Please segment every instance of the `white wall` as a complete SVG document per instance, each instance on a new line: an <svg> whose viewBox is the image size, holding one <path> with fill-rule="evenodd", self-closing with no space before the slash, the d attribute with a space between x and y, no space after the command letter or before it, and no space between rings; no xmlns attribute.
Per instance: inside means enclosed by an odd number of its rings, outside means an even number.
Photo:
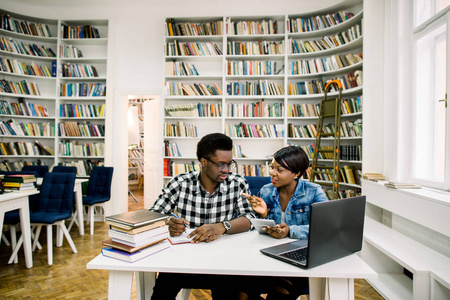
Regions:
<svg viewBox="0 0 450 300"><path fill-rule="evenodd" d="M110 76L108 82L112 92L106 112L109 117L112 113L113 118L108 118L107 146L108 150L106 163L115 167L112 194L114 198L110 202L109 213L124 212L127 208L127 181L126 114L127 102L122 100L124 95L133 94L141 94L162 95L163 79L163 50L164 22L166 17L171 17L257 15L282 15L296 13L304 13L320 10L344 2L340 0L322 0L318 1L304 0L284 0L280 1L266 0L231 0L221 1L199 0L184 1L178 0L167 1L155 0L74 0L70 1L56 0L0 0L0 8L21 14L43 18L58 19L109 19L110 28L109 35L108 72Z"/></svg>

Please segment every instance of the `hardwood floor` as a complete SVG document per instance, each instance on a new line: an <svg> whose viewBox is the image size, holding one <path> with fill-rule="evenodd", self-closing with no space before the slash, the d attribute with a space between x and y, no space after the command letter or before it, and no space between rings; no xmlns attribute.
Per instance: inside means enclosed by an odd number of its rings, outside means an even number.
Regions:
<svg viewBox="0 0 450 300"><path fill-rule="evenodd" d="M61 248L53 247L53 265L49 266L47 262L47 251L45 230L41 233L40 242L43 249L33 252L33 267L27 270L22 249L19 253L19 264L7 264L11 251L11 247L7 247L2 240L0 247L0 299L107 299L108 291L108 272L100 270L87 270L86 265L90 260L99 254L102 247L101 242L108 237L108 226L104 223L96 222L95 227L95 235L91 237L88 233L83 236L78 235L78 228L74 225L71 231L71 236L79 252L74 254L65 239ZM355 280L355 300L378 300L383 299L374 289L363 280ZM137 204L130 196L128 200L130 210L142 208L143 195L142 191L132 191L139 201ZM210 299L209 295L203 291L196 290L191 293L190 300L203 300ZM135 288L131 299L136 299ZM5 234L9 238L9 232Z"/></svg>

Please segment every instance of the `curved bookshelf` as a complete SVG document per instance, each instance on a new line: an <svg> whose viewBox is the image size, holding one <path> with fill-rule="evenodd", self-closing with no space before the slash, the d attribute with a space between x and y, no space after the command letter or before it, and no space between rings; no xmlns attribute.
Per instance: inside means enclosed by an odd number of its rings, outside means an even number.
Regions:
<svg viewBox="0 0 450 300"><path fill-rule="evenodd" d="M0 135L0 142L10 142L14 139L29 144L39 148L38 142L51 149L56 154L52 155L3 155L9 161L1 166L10 165L36 164L42 163L50 167L57 164L70 165L77 163L82 175L89 175L93 159L95 164L101 165L104 160L104 156L65 156L59 154L59 144L61 140L69 140L81 143L105 143L105 137L60 137L58 133L59 123L70 121L75 122L97 121L104 124L105 117L60 117L60 106L72 102L79 104L95 105L99 107L106 104L106 96L96 97L64 97L59 95L61 84L80 84L85 82L89 85L98 82L106 85L107 81L108 20L88 20L78 21L54 19L45 19L17 14L0 9L0 15L10 18L8 23L2 23L5 27L0 29L0 58L3 63L9 63L8 68L0 68L0 78L8 82L17 82L36 83L40 91L39 95L30 95L18 93L0 92L0 120L5 122L12 119L21 120L17 123L50 123L56 132L51 136L20 136ZM62 77L62 69L65 64L94 66L99 74L95 77ZM73 29L78 38L67 38L64 34L64 25ZM88 26L95 36L91 38L86 35L87 30L81 33L84 26ZM78 49L78 53L64 56L65 50ZM52 76L43 76L29 75L44 71ZM77 159L77 162L69 162L68 159Z"/></svg>

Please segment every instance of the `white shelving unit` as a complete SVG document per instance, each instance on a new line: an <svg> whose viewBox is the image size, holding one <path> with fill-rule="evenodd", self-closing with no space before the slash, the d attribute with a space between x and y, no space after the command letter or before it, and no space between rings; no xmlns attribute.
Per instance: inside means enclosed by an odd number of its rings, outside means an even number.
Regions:
<svg viewBox="0 0 450 300"><path fill-rule="evenodd" d="M51 77L25 75L6 69L4 63L0 76L0 80L35 82L40 90L39 95L33 95L5 92L0 92L0 98L4 107L18 102L22 98L27 104L40 105L48 111L48 116L37 116L21 115L1 110L0 121L6 121L13 120L17 123L47 123L51 133L46 136L1 134L0 139L2 143L26 142L34 145L36 141L52 150L54 154L33 153L29 152L24 155L16 154L0 154L1 159L9 161L12 168L20 170L24 161L34 164L41 163L50 166L58 164L78 166L78 176L88 176L92 165L102 165L104 161L105 129L105 115L107 74L108 20L56 20L36 18L0 10L2 16L9 16L11 27L21 23L30 24L28 28L45 27L50 33L49 37L36 36L28 34L11 31L7 28L0 29L0 37L2 41L0 56L3 62L13 61L17 64L24 63L28 65L35 64L39 67L46 67L52 73ZM87 36L64 36L62 32L62 25L73 27L90 25L97 30L100 38L91 38ZM13 48L13 43L26 45L34 45L39 48L51 48L55 56L48 57L32 55ZM76 85L86 84L88 91L90 85L103 86L97 94L68 94L67 88L69 84ZM86 125L84 133L72 133L60 136L59 130L60 124L74 121L76 125ZM65 66L77 67L87 74L90 68L94 66L96 73L91 75L81 74L69 76L63 72ZM85 146L82 153L74 151L73 144L84 145L89 144L89 151ZM68 144L65 151L60 148L64 143ZM72 54L66 54L69 50Z"/></svg>
<svg viewBox="0 0 450 300"><path fill-rule="evenodd" d="M195 148L198 141L203 135L213 132L222 132L228 134L230 127L241 123L259 125L279 125L280 136L260 137L240 137L230 134L235 145L239 145L245 157L235 157L238 165L266 165L275 151L289 144L304 146L314 144L315 138L295 138L288 135L288 124L298 125L317 124L318 117L293 117L288 114L288 107L296 104L309 103L318 103L324 97L324 93L295 95L290 92L289 85L302 81L321 80L325 81L342 77L350 72L362 71L363 65L362 61L349 66L317 73L296 75L292 74L290 64L300 60L328 58L334 55L362 54L362 34L342 45L325 50L308 53L295 53L292 41L320 41L326 36L337 35L360 26L363 18L362 3L348 7L343 7L314 12L307 15L302 14L263 16L230 16L203 18L179 18L166 20L165 57L166 69L164 78L166 93L164 99L164 107L186 104L213 104L220 107L221 111L220 115L200 117L196 115L186 116L174 116L165 111L164 123L173 126L180 122L189 125L195 126L196 135L191 137L169 136L165 131L162 139L170 144L176 143L182 157L164 156L165 161L169 160L176 164L196 162ZM354 13L353 17L339 24L325 29L298 33L291 32L293 20L336 13L340 10ZM229 105L255 104L262 100L265 105L280 107L278 115L254 115L237 116L228 112ZM204 35L172 36L173 24L189 23L191 28L205 24L213 23L222 28L217 35ZM195 84L212 87L218 86L222 92L215 95L183 95L179 90L175 93L176 87ZM247 87L260 82L276 84L277 91L267 89L261 96L250 93L242 93L243 85L239 92L232 92L235 86L247 82ZM203 45L210 43L220 49L221 55L174 55L177 44L179 54L185 48L195 53L195 43ZM272 30L264 31L259 34L250 34L240 31L238 35L231 31L233 27L243 26L244 21L247 25L242 28L251 28L251 22L259 23L264 28L263 22L272 25ZM363 92L362 84L342 91L342 99L361 97ZM170 72L174 65L182 68L181 64L192 70L193 64L199 75L187 75ZM362 145L362 137L341 137L341 145ZM362 118L362 111L342 116L342 121L355 121ZM347 160L341 162L361 170L361 160ZM270 49L267 54L256 53L254 49ZM342 184L344 188L360 188L360 185ZM245 175L242 169L238 167L238 173ZM337 96L337 91L328 94ZM231 72L231 68L241 71ZM240 65L250 66L245 69ZM275 22L277 30L273 30Z"/></svg>

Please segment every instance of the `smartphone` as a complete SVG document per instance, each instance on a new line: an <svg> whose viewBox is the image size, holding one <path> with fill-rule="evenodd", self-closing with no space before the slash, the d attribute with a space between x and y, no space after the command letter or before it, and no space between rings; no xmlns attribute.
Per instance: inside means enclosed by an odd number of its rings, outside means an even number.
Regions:
<svg viewBox="0 0 450 300"><path fill-rule="evenodd" d="M255 229L261 234L267 234L267 232L263 230L264 227L271 226L276 226L276 222L274 220L268 219L252 219L251 222Z"/></svg>

